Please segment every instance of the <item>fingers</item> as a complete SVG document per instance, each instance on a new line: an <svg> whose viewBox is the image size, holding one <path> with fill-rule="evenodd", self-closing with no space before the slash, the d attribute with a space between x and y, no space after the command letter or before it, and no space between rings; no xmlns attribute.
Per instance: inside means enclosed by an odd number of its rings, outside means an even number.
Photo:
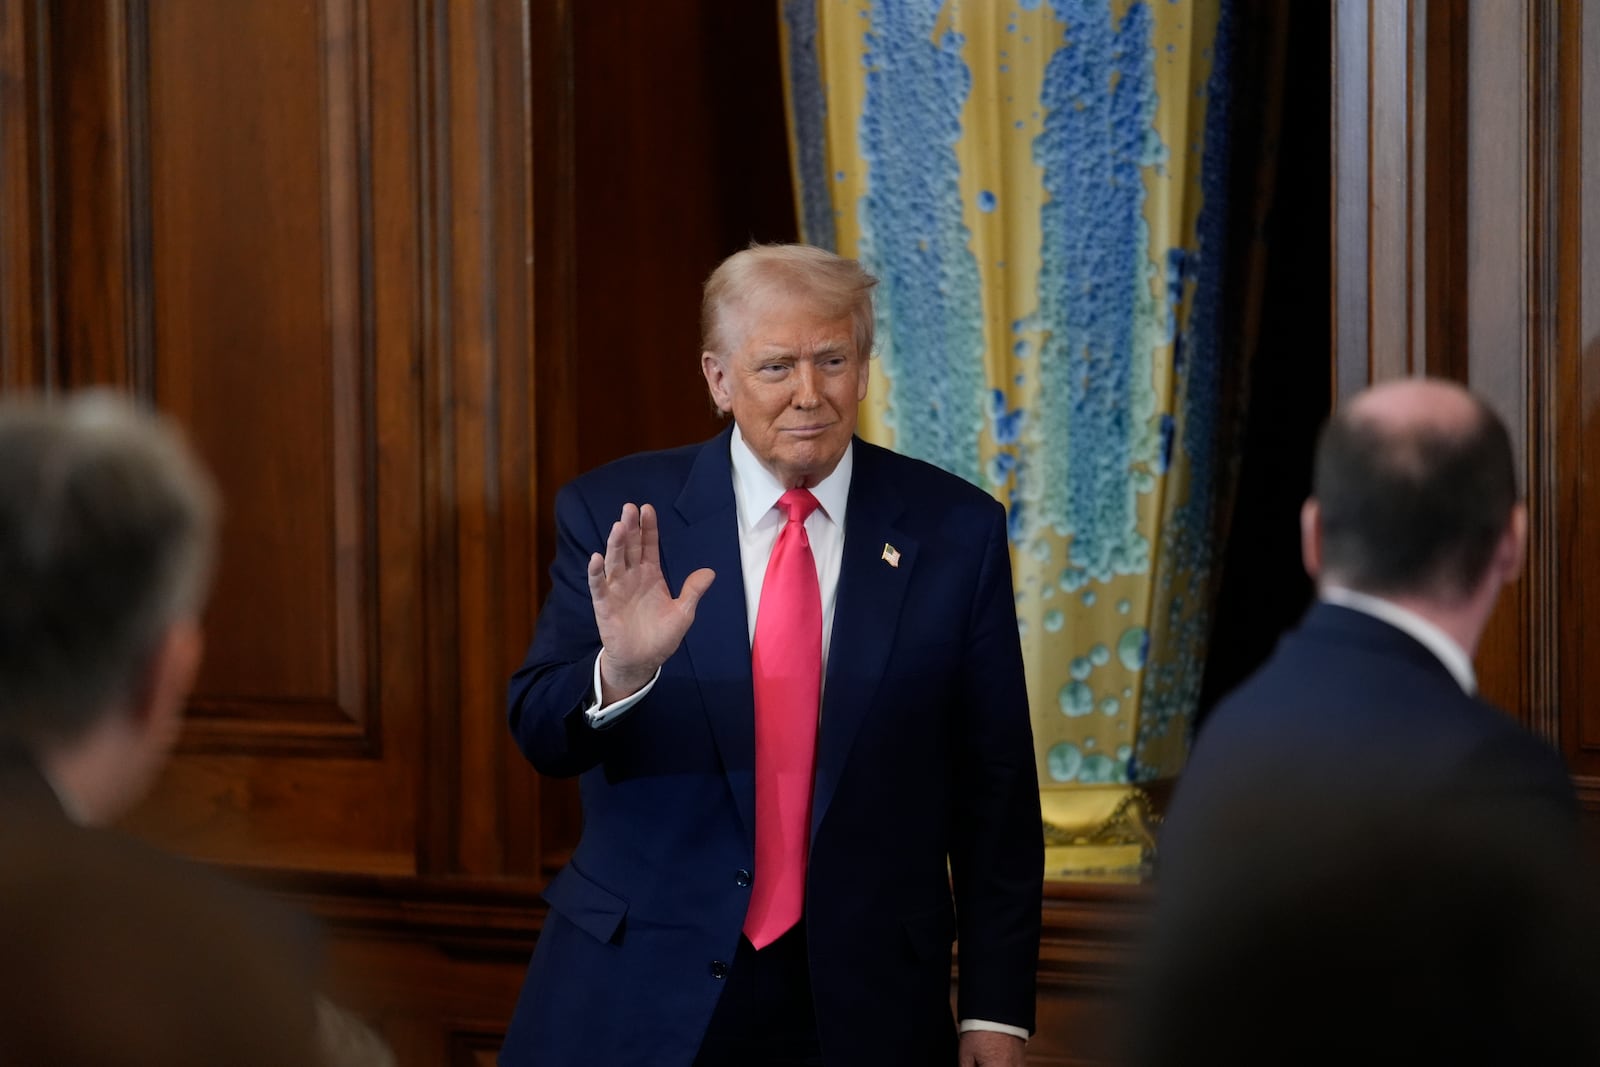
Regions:
<svg viewBox="0 0 1600 1067"><path fill-rule="evenodd" d="M624 505L619 520L612 525L607 540L604 561L604 576L616 577L626 570L638 564L641 557L639 542L639 512L635 505L629 503Z"/></svg>
<svg viewBox="0 0 1600 1067"><path fill-rule="evenodd" d="M659 528L656 513L652 505L646 504L640 508L640 528L641 558L644 563L659 567L660 560L659 549Z"/></svg>
<svg viewBox="0 0 1600 1067"><path fill-rule="evenodd" d="M626 564L629 568L638 567L642 557L640 509L630 502L623 506L621 521L625 531L624 545Z"/></svg>
<svg viewBox="0 0 1600 1067"><path fill-rule="evenodd" d="M702 568L692 573L685 579L678 598L678 606L692 622L698 603L715 579L715 572L707 568Z"/></svg>
<svg viewBox="0 0 1600 1067"><path fill-rule="evenodd" d="M604 557L604 576L613 577L621 573L626 567L626 551L625 546L626 532L624 523L620 520L612 524L606 543Z"/></svg>

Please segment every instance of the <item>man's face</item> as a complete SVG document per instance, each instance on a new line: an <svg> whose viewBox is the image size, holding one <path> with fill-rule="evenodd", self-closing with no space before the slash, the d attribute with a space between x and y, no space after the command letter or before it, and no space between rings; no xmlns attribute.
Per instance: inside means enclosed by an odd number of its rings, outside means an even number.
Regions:
<svg viewBox="0 0 1600 1067"><path fill-rule="evenodd" d="M866 395L869 364L867 354L857 351L850 314L835 318L820 317L803 301L779 296L757 298L730 312L727 331L734 351L726 357L704 352L701 363L713 400L721 411L732 414L746 443L765 467L787 487L814 486L832 472L846 450L856 427L858 404Z"/></svg>

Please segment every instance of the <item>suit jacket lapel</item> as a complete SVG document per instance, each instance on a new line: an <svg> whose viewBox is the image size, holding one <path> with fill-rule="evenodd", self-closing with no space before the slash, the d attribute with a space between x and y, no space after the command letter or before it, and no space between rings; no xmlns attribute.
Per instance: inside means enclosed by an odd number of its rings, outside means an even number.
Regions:
<svg viewBox="0 0 1600 1067"><path fill-rule="evenodd" d="M713 568L717 577L699 605L684 644L736 806L752 843L754 830L754 710L748 627L730 454L731 428L705 444L697 457L674 507L685 524L669 543L663 538L663 568L671 590L676 593L686 575L701 567Z"/></svg>
<svg viewBox="0 0 1600 1067"><path fill-rule="evenodd" d="M845 527L845 537L821 713L812 819L813 836L826 815L859 727L875 700L894 640L902 602L916 565L918 543L894 525L905 509L893 482L880 467L882 451L857 440ZM897 565L884 558L886 548L899 553Z"/></svg>

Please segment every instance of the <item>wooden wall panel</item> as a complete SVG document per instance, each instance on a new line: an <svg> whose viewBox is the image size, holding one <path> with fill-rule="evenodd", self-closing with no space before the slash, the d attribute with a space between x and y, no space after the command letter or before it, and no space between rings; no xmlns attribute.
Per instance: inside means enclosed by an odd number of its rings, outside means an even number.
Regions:
<svg viewBox="0 0 1600 1067"><path fill-rule="evenodd" d="M372 355L361 330L361 245L357 231L363 121L351 102L359 84L349 0L333 0L322 6L155 4L147 9L148 99L130 104L148 113L150 279L134 290L154 307L155 402L184 421L227 493L223 551L207 623L208 653L191 710L193 733L249 751L260 738L363 741L377 726L371 682L378 674L372 570L375 495L364 428L374 424L369 404Z"/></svg>
<svg viewBox="0 0 1600 1067"><path fill-rule="evenodd" d="M510 671L521 661L537 608L536 486L534 480L534 426L541 401L534 384L546 361L534 346L531 179L533 154L529 121L528 15L522 4L478 0L436 8L433 63L441 93L433 115L437 156L435 257L440 315L439 437L426 511L440 519L435 588L439 611L430 615L434 676L452 687L433 691L428 750L428 869L484 876L536 869L537 858L520 847L538 818L532 770L516 756L505 725L504 694Z"/></svg>
<svg viewBox="0 0 1600 1067"><path fill-rule="evenodd" d="M6 0L0 58L25 93L0 111L6 163L29 162L5 187L0 209L28 223L5 236L5 307L41 309L40 325L6 321L5 384L118 385L179 416L216 474L227 502L221 559L208 620L209 652L179 756L133 826L194 855L267 869L482 876L547 867L538 853L539 796L533 773L513 754L503 726L503 685L529 639L537 596L531 107L528 5L502 0L328 1L287 7L268 0L40 4Z"/></svg>
<svg viewBox="0 0 1600 1067"><path fill-rule="evenodd" d="M1368 0L1339 0L1332 6L1332 44L1335 61L1332 66L1331 137L1333 144L1333 193L1331 237L1333 252L1333 286L1331 296L1333 324L1332 380L1347 389L1369 377L1370 284L1369 280L1370 188L1373 168L1370 159L1368 128L1371 89Z"/></svg>
<svg viewBox="0 0 1600 1067"><path fill-rule="evenodd" d="M1541 130L1535 106L1533 73L1539 69L1537 4L1499 4L1475 8L1470 26L1468 115L1472 133L1461 153L1468 175L1467 249L1469 266L1466 303L1459 311L1467 323L1467 382L1488 399L1508 425L1530 511L1530 549L1523 578L1504 593L1481 641L1477 664L1484 695L1531 724L1539 710L1531 688L1536 684L1529 652L1555 636L1545 631L1536 592L1550 563L1541 536L1549 517L1548 473L1536 434L1541 427L1542 383L1548 353L1540 350L1537 284L1543 274L1535 260L1545 253L1546 235L1540 234L1534 198L1548 147L1533 140Z"/></svg>
<svg viewBox="0 0 1600 1067"><path fill-rule="evenodd" d="M135 230L149 218L136 193L147 188L134 100L142 96L143 56L133 36L137 23L132 5L65 0L34 9L40 21L34 40L47 74L45 113L50 123L38 133L49 155L50 194L45 221L51 232L41 240L49 254L50 317L55 360L49 385L100 383L119 385L149 396L152 358L148 306L134 286L148 284L147 246L136 245Z"/></svg>
<svg viewBox="0 0 1600 1067"><path fill-rule="evenodd" d="M203 856L280 867L403 873L418 869L419 754L426 701L422 683L423 602L413 598L414 574L426 565L419 528L418 389L410 374L418 294L384 305L372 280L374 264L414 261L415 226L372 227L367 206L394 196L415 220L413 92L374 98L366 80L392 66L416 84L414 21L368 24L366 6L347 0L295 7L244 1L233 4L128 4L129 67L145 75L127 82L125 111L135 116L146 177L127 186L133 248L135 321L152 321L152 399L184 421L219 480L226 502L221 558L207 624L210 652L196 692L183 750L137 824L165 842ZM388 128L400 143L385 144L374 120L384 110L398 115Z"/></svg>
<svg viewBox="0 0 1600 1067"><path fill-rule="evenodd" d="M40 0L0 0L0 389L38 387L54 377L54 353L48 295L49 245L45 238L49 198L48 151L43 138L43 111L48 102L48 57L38 40L44 20Z"/></svg>
<svg viewBox="0 0 1600 1067"><path fill-rule="evenodd" d="M1555 344L1560 356L1554 377L1557 401L1554 442L1559 491L1553 556L1563 595L1554 628L1559 637L1559 737L1570 765L1576 770L1587 806L1600 811L1600 709L1592 695L1600 691L1600 635L1590 623L1600 597L1600 480L1584 473L1591 464L1600 470L1600 3L1588 0L1561 12L1559 50L1561 76L1553 87L1561 120L1555 131L1561 165L1553 209L1562 230L1556 262L1556 289L1562 312L1557 318Z"/></svg>
<svg viewBox="0 0 1600 1067"><path fill-rule="evenodd" d="M1339 0L1331 7L1335 60L1332 70L1334 288L1331 297L1334 320L1333 375L1338 395L1348 396L1369 381L1414 373L1464 377L1465 228L1465 167L1468 16L1466 0Z"/></svg>

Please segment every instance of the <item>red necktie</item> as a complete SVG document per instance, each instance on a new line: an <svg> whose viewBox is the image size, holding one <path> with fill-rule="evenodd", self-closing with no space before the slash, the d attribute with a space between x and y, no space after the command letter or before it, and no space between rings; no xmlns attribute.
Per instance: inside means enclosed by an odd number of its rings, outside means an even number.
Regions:
<svg viewBox="0 0 1600 1067"><path fill-rule="evenodd" d="M789 515L770 556L759 603L752 655L755 714L756 772L755 866L752 895L744 926L745 934L757 950L769 944L800 921L803 904L821 684L822 614L818 576L803 521L819 504L807 489L790 489L777 502Z"/></svg>

